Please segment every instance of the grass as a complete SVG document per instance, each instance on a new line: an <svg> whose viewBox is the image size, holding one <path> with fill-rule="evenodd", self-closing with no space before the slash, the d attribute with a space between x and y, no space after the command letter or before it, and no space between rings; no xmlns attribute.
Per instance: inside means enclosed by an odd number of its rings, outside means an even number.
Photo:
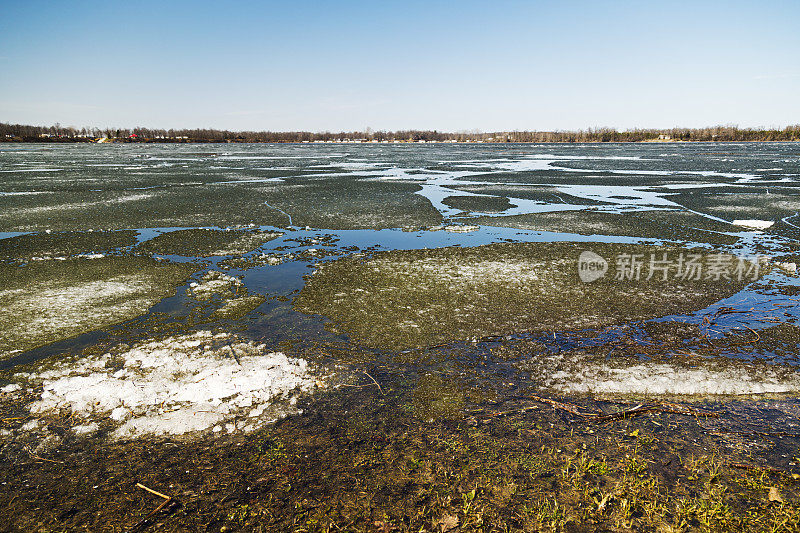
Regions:
<svg viewBox="0 0 800 533"><path fill-rule="evenodd" d="M369 347L399 350L504 334L582 329L696 310L738 291L744 284L739 281L715 280L683 281L672 277L662 282L658 274L653 280L614 280L614 258L619 254L641 253L646 258L668 252L672 258L688 250L641 245L550 243L495 244L470 248L457 247L376 253L372 258L347 257L321 265L309 279L295 301L295 307L302 312L320 314L333 319L330 330L347 335ZM577 276L577 259L581 251L590 248L611 262L608 276L589 284L582 283Z"/></svg>
<svg viewBox="0 0 800 533"><path fill-rule="evenodd" d="M137 251L153 254L201 257L235 255L245 254L278 237L279 233L248 230L185 229L163 233L137 246Z"/></svg>
<svg viewBox="0 0 800 533"><path fill-rule="evenodd" d="M195 265L166 263L143 257L110 256L98 259L74 259L31 262L24 266L0 265L0 307L7 311L0 319L0 356L13 350L26 350L124 321L145 313L153 304L174 293L176 286L180 284L196 269Z"/></svg>
<svg viewBox="0 0 800 533"><path fill-rule="evenodd" d="M0 260L28 261L35 257L62 257L83 254L108 252L132 245L136 242L136 231L130 230L114 231L38 233L27 234L0 240Z"/></svg>

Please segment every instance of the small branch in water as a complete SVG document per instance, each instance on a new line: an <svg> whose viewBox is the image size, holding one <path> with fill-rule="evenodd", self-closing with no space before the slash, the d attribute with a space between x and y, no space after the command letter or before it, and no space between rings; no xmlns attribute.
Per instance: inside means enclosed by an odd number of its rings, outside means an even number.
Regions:
<svg viewBox="0 0 800 533"><path fill-rule="evenodd" d="M769 466L751 465L751 464L735 462L727 462L726 464L731 467L741 469L747 470L751 470L764 471L776 474L793 478L793 475L789 472L776 468Z"/></svg>
<svg viewBox="0 0 800 533"><path fill-rule="evenodd" d="M381 395L385 396L385 394L379 383L368 373L365 371L360 371L371 379L372 383L364 385L346 384L337 385L343 387L359 388L363 388L368 387L377 386L381 394Z"/></svg>
<svg viewBox="0 0 800 533"><path fill-rule="evenodd" d="M361 371L368 377L369 377L378 388L381 395L385 396L385 394L382 388L379 383L375 380L375 378L365 371Z"/></svg>
<svg viewBox="0 0 800 533"><path fill-rule="evenodd" d="M658 407L661 412L668 412L677 414L681 414L689 416L712 418L719 418L719 414L712 411L702 411L693 409L677 404L662 401Z"/></svg>
<svg viewBox="0 0 800 533"><path fill-rule="evenodd" d="M27 453L34 459L36 460L49 462L59 464L64 464L64 462L45 458L35 454L28 446L23 447Z"/></svg>
<svg viewBox="0 0 800 533"><path fill-rule="evenodd" d="M753 342L757 342L760 341L761 337L760 337L759 333L750 327L746 325L743 326L746 328L754 334L757 336L756 341Z"/></svg>
<svg viewBox="0 0 800 533"><path fill-rule="evenodd" d="M577 406L570 404L560 402L547 398L531 395L530 399L553 406L554 408L564 410L570 413L583 418L591 418L597 415L591 413L584 413L580 412Z"/></svg>
<svg viewBox="0 0 800 533"><path fill-rule="evenodd" d="M167 506L171 507L179 503L171 497L147 487L140 483L136 483L136 486L148 492L164 499L164 501L144 518L131 528L129 531L135 531L146 525L151 518L157 514Z"/></svg>
<svg viewBox="0 0 800 533"><path fill-rule="evenodd" d="M577 406L538 396L529 396L532 400L548 404L558 409L564 410L579 417L599 422L629 418L651 412L664 412L699 417L706 417L719 418L719 413L695 410L676 404L665 402L653 405L648 405L640 404L632 408L614 413L609 414L601 413L589 413L581 412Z"/></svg>
<svg viewBox="0 0 800 533"><path fill-rule="evenodd" d="M778 432L771 432L754 430L748 431L739 431L737 430L720 428L710 433L712 434L721 436L732 435L752 436L773 437L783 437L800 438L800 434L796 433Z"/></svg>
<svg viewBox="0 0 800 533"><path fill-rule="evenodd" d="M148 492L155 495L168 500L172 498L171 497L159 492L147 487L140 483L136 483L137 487L147 491Z"/></svg>

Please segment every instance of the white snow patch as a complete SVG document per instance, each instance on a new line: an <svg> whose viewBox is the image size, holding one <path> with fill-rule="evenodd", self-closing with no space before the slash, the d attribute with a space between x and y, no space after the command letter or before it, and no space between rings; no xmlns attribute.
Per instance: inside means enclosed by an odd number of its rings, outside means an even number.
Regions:
<svg viewBox="0 0 800 533"><path fill-rule="evenodd" d="M305 360L289 357L279 352L267 353L265 346L229 335L201 331L195 333L142 343L119 353L107 353L99 358L85 358L36 374L16 374L15 378L42 384L41 398L28 406L34 416L64 409L88 420L107 419L119 425L113 433L114 437L130 437L146 434L182 434L206 429L237 417L259 415L268 410L272 419L297 410L274 404L278 400L296 400L296 393L311 391L317 384Z"/></svg>
<svg viewBox="0 0 800 533"><path fill-rule="evenodd" d="M121 421L128 417L130 410L124 407L117 407L111 411L110 416L111 419L117 421ZM112 377L118 378L124 376L124 370L116 373L112 374Z"/></svg>
<svg viewBox="0 0 800 533"><path fill-rule="evenodd" d="M57 172L62 171L65 169L57 168L28 168L26 169L0 170L0 172L8 173L29 172Z"/></svg>
<svg viewBox="0 0 800 533"><path fill-rule="evenodd" d="M88 423L90 424L72 426L72 430L79 435L93 433L99 430L99 427L97 423Z"/></svg>
<svg viewBox="0 0 800 533"><path fill-rule="evenodd" d="M745 227L754 229L761 230L769 228L774 225L775 221L768 221L752 219L746 220L734 220L732 223L733 225Z"/></svg>
<svg viewBox="0 0 800 533"><path fill-rule="evenodd" d="M160 295L152 294L153 280L145 275L119 275L109 279L72 283L59 283L45 282L33 283L25 289L0 289L0 303L9 317L16 317L10 328L0 332L0 341L5 340L8 345L31 339L37 341L52 337L65 337L138 316L159 300ZM0 347L0 356L7 356L9 352Z"/></svg>
<svg viewBox="0 0 800 533"><path fill-rule="evenodd" d="M191 282L190 289L194 297L199 300L209 300L215 295L233 291L242 286L242 282L238 278L224 274L218 271L209 271L200 282Z"/></svg>
<svg viewBox="0 0 800 533"><path fill-rule="evenodd" d="M761 365L721 358L699 361L695 364L631 361L623 358L611 359L593 359L585 354L569 354L540 357L521 363L522 367L538 375L542 388L569 394L591 394L606 395L621 394L667 396L708 396L795 393L800 392L800 374L786 367Z"/></svg>
<svg viewBox="0 0 800 533"><path fill-rule="evenodd" d="M451 225L444 227L444 231L455 233L467 233L477 231L481 228L479 226L469 225Z"/></svg>
<svg viewBox="0 0 800 533"><path fill-rule="evenodd" d="M109 203L125 203L130 202L137 201L150 198L155 195L152 193L139 193L137 194L131 194L122 196L109 200Z"/></svg>

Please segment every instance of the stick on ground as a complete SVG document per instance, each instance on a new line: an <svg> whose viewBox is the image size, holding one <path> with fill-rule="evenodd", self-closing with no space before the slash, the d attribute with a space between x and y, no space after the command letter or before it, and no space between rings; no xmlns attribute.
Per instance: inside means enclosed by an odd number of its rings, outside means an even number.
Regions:
<svg viewBox="0 0 800 533"><path fill-rule="evenodd" d="M173 498L150 488L140 483L136 483L136 486L152 494L160 497L165 500L157 507L130 529L129 531L136 531L147 524L151 518L157 514L166 507L178 504Z"/></svg>

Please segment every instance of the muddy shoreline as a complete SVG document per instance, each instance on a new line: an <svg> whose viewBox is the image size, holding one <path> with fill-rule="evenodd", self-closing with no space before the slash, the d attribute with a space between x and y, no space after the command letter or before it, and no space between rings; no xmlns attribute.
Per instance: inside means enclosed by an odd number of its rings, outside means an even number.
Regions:
<svg viewBox="0 0 800 533"><path fill-rule="evenodd" d="M439 398L408 388L409 375L398 376L370 367L369 373L380 385L380 390L365 378L359 387L342 388L321 402L304 405L304 414L290 417L253 434L195 439L144 439L117 441L76 437L65 431L60 446L52 451L21 438L2 447L4 529L41 531L82 529L110 531L146 530L167 531L322 531L337 530L376 531L383 527L398 531L487 530L506 527L516 530L617 530L710 529L762 530L778 526L796 528L800 502L794 453L799 443L797 433L746 426L747 414L785 408L783 400L708 402L690 407L709 416L656 413L599 423L540 402L526 400L524 391L515 391L512 399L499 398L489 406L465 403L458 413ZM617 412L634 404L560 398L585 412ZM137 487L138 483L174 498L174 503L142 522L163 500ZM432 410L443 417L430 422L414 415Z"/></svg>

